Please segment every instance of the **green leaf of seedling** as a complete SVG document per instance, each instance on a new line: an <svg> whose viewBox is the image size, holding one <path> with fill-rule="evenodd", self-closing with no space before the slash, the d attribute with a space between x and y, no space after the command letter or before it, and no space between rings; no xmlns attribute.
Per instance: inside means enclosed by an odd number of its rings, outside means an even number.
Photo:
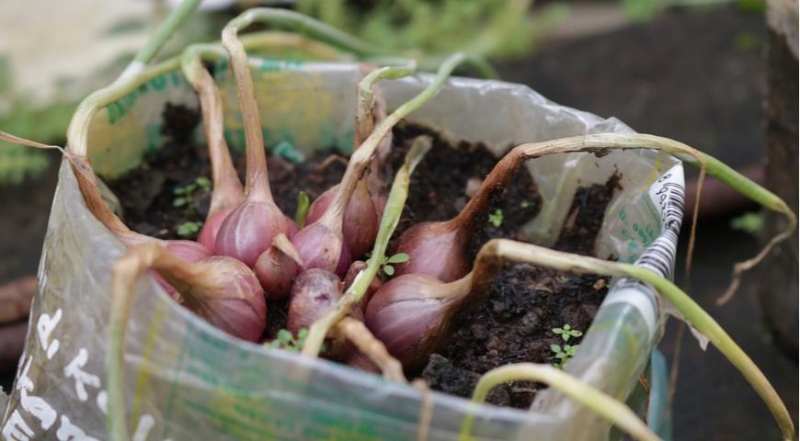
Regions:
<svg viewBox="0 0 800 441"><path fill-rule="evenodd" d="M190 235L199 231L202 227L202 222L186 222L179 225L177 230L177 234L184 237Z"/></svg>
<svg viewBox="0 0 800 441"><path fill-rule="evenodd" d="M307 194L303 191L299 191L297 199L297 209L295 215L295 223L297 224L298 228L302 229L305 225L307 218L310 205L310 201Z"/></svg>
<svg viewBox="0 0 800 441"><path fill-rule="evenodd" d="M501 209L497 209L495 212L489 215L489 223L496 227L500 227L502 225L503 221L503 212Z"/></svg>
<svg viewBox="0 0 800 441"><path fill-rule="evenodd" d="M280 329L277 335L277 340L284 344L291 342L294 338L292 334L289 330L285 329Z"/></svg>
<svg viewBox="0 0 800 441"><path fill-rule="evenodd" d="M384 273L389 276L393 276L395 272L395 269L390 265L384 265L383 268Z"/></svg>
<svg viewBox="0 0 800 441"><path fill-rule="evenodd" d="M173 202L173 207L181 207L185 205L186 205L187 202L186 198L180 197L181 198L176 198Z"/></svg>
<svg viewBox="0 0 800 441"><path fill-rule="evenodd" d="M300 164L305 160L305 156L299 151L295 150L293 145L286 141L282 141L273 148L273 154L280 156L289 161L295 164Z"/></svg>
<svg viewBox="0 0 800 441"><path fill-rule="evenodd" d="M742 231L749 234L756 234L763 228L764 220L763 214L758 212L750 212L734 218L730 221L730 227L733 229Z"/></svg>
<svg viewBox="0 0 800 441"><path fill-rule="evenodd" d="M551 344L550 347L551 351L556 354L559 354L563 352L561 346L555 344Z"/></svg>
<svg viewBox="0 0 800 441"><path fill-rule="evenodd" d="M403 263L408 262L409 258L409 256L405 253L399 253L389 257L386 261L386 263L392 264Z"/></svg>
<svg viewBox="0 0 800 441"><path fill-rule="evenodd" d="M210 190L212 187L212 181L205 177L200 177L196 178L195 182L199 188L206 190Z"/></svg>

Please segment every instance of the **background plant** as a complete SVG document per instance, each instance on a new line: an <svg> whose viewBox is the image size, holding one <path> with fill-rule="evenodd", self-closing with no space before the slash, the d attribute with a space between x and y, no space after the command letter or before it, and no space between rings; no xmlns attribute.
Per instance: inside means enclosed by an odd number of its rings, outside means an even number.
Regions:
<svg viewBox="0 0 800 441"><path fill-rule="evenodd" d="M374 44L391 52L399 53L417 51L427 54L439 54L461 51L484 56L511 57L523 55L530 50L538 39L566 16L568 9L564 4L549 5L534 17L528 14L532 0L402 0L398 1L380 0L361 2L342 0L301 0L297 2L297 11L319 18L326 23Z"/></svg>

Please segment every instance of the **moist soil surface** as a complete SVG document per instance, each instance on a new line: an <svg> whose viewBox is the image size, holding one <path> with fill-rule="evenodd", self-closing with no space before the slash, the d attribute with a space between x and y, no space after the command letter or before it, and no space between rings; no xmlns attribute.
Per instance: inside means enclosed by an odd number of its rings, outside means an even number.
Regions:
<svg viewBox="0 0 800 441"><path fill-rule="evenodd" d="M407 372L411 376L423 376L434 389L465 397L470 395L480 375L496 366L518 362L557 362L550 345L566 343L551 330L567 324L584 332L590 325L607 289L605 279L593 276L576 276L522 264L506 264L496 279L485 303L461 312L454 317L457 331L448 339L445 350L433 355L423 372ZM180 228L188 224L201 223L207 214L210 197L210 185L197 185L199 178L211 179L207 147L193 142L191 134L199 123L197 110L168 104L163 111L165 148L145 156L142 166L121 178L108 183L121 202L126 222L135 231L164 239L196 239L199 228ZM389 161L394 170L398 169L414 139L423 134L432 137L432 147L412 175L408 200L395 236L418 222L447 220L458 214L498 160L484 145L461 142L453 146L434 131L421 126L402 124L395 129ZM338 183L345 171L346 159L335 154L332 149L322 149L298 164L275 156L269 158L269 174L275 201L284 213L292 217L296 210L298 193L303 190L312 201L330 187ZM540 198L530 173L518 173L504 192L492 196L487 207L478 214L468 256L471 260L486 240L503 237L524 240L520 229L539 212ZM555 247L591 256L607 203L618 188L618 176L613 176L607 183L580 189L574 198L565 228ZM495 404L525 408L529 406L538 387L530 383L514 383L496 389L488 400ZM286 325L287 301L270 301L268 323L264 338L269 340ZM232 155L240 177L244 176L245 166L244 155L234 151ZM573 345L581 341L578 336L568 342Z"/></svg>

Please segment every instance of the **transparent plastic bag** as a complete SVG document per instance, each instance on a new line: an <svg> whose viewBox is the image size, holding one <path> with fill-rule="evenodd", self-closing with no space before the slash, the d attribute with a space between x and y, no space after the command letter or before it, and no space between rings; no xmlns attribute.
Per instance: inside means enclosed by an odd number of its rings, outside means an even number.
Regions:
<svg viewBox="0 0 800 441"><path fill-rule="evenodd" d="M126 343L125 370L128 422L134 440L249 439L281 439L406 440L415 438L424 400L432 400L431 440L454 440L468 411L478 413L471 433L475 439L605 439L610 435L607 423L585 414L586 410L550 391L539 394L531 412L485 405L475 408L462 399L438 393L424 395L417 389L322 360L310 360L293 353L268 349L235 339L214 328L170 300L149 276L139 278ZM27 343L0 430L7 439L106 439L106 385L105 362L110 299L110 271L125 247L88 212L67 162L61 168L40 266L40 289L34 300ZM528 162L544 200L547 221L533 219L528 229L536 242L546 243L556 236L577 187L605 181L618 170L623 188L610 204L597 246L601 253L616 255L627 261L637 260L656 238L671 244L677 237L665 228L666 209L682 201L682 168L675 159L649 151L613 152L601 158L585 153L552 156ZM616 119L604 119L550 102L526 87L503 82L452 78L437 97L406 119L433 127L452 140L481 141L499 154L519 143L590 133L631 130ZM266 145L287 141L300 152L336 145L345 152L351 148L356 85L361 75L357 64L308 63L262 60L254 72L257 98L263 114ZM626 397L634 389L663 328L663 311L656 295L641 285L622 280L613 287L567 370L614 397ZM144 152L161 147L161 111L167 102L198 106L195 94L177 70L143 82L137 90L97 114L89 127L89 154L98 175L110 179L138 166ZM226 135L234 148L242 148L241 123L232 82L223 66L217 66L226 109ZM381 83L391 110L430 84L433 76L420 76ZM665 200L659 195L666 181L681 189ZM672 271L675 248L657 250Z"/></svg>

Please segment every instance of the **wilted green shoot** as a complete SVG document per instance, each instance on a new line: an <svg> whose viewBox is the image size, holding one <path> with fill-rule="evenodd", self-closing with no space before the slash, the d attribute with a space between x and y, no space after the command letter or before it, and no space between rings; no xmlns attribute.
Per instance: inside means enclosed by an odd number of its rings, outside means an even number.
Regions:
<svg viewBox="0 0 800 441"><path fill-rule="evenodd" d="M526 380L544 383L557 390L578 403L593 411L636 439L651 441L660 439L648 427L629 407L613 398L583 383L574 377L552 366L530 363L524 363L503 366L489 371L482 376L477 384L471 400L474 406L465 419L460 432L459 441L469 440L477 405L485 401L488 394L495 386L512 381Z"/></svg>

